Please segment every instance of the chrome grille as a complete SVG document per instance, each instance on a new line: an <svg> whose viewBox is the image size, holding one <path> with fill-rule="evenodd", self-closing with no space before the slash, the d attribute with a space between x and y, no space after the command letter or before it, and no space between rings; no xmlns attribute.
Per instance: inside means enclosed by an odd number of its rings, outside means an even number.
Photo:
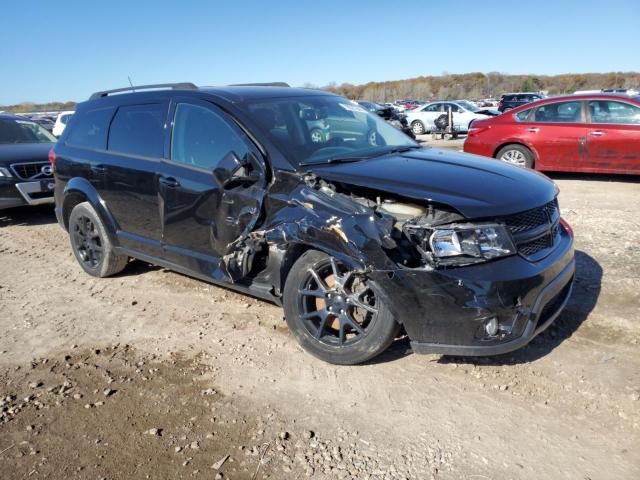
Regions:
<svg viewBox="0 0 640 480"><path fill-rule="evenodd" d="M23 180L34 180L51 178L52 174L47 175L42 172L42 168L49 165L49 162L32 162L30 163L26 163L12 164L11 168L14 174L18 177Z"/></svg>

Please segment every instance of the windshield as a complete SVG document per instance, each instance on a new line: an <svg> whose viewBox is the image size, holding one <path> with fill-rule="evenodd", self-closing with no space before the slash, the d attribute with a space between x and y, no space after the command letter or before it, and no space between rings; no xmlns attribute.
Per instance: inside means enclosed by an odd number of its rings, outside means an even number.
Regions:
<svg viewBox="0 0 640 480"><path fill-rule="evenodd" d="M46 130L36 123L32 121L5 118L0 120L0 144L40 143L52 143L56 142L56 138Z"/></svg>
<svg viewBox="0 0 640 480"><path fill-rule="evenodd" d="M246 106L260 127L280 150L296 164L301 165L339 160L360 160L383 154L397 148L419 148L419 145L406 135L356 103L341 97L308 95L310 96L263 99L247 102Z"/></svg>
<svg viewBox="0 0 640 480"><path fill-rule="evenodd" d="M467 101L458 101L457 104L468 110L472 112L475 112L480 110L478 107Z"/></svg>

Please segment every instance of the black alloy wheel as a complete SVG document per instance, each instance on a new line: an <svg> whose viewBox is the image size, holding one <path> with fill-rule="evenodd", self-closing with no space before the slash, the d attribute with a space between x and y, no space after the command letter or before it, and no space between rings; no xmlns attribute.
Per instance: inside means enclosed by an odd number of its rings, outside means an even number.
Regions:
<svg viewBox="0 0 640 480"><path fill-rule="evenodd" d="M330 345L348 345L356 342L367 336L369 330L375 322L378 311L376 304L376 296L363 278L354 275L341 264L337 263L332 257L328 261L309 268L302 287L298 292L300 316L307 331L320 342Z"/></svg>
<svg viewBox="0 0 640 480"><path fill-rule="evenodd" d="M323 360L334 364L351 365L367 361L381 353L393 342L401 328L379 295L377 286L361 270L356 270L320 251L308 250L296 261L286 279L283 302L287 324L305 350Z"/></svg>
<svg viewBox="0 0 640 480"><path fill-rule="evenodd" d="M74 219L74 223L71 227L71 234L80 259L88 268L93 269L97 268L103 260L103 247L100 235L92 219L85 215L81 215Z"/></svg>

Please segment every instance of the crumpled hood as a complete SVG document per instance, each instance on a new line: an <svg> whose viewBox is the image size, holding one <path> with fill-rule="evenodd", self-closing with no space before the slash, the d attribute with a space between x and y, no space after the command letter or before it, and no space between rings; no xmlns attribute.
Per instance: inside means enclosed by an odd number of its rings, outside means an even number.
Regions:
<svg viewBox="0 0 640 480"><path fill-rule="evenodd" d="M52 143L30 143L28 144L0 144L0 165L7 166L14 163L35 162L43 162L48 161L48 151L55 145Z"/></svg>
<svg viewBox="0 0 640 480"><path fill-rule="evenodd" d="M484 157L430 148L349 163L339 163L310 167L312 172L326 180L361 186L417 199L427 200L452 206L467 218L477 218L508 215L540 206L554 199L557 192L555 184L542 174Z"/></svg>

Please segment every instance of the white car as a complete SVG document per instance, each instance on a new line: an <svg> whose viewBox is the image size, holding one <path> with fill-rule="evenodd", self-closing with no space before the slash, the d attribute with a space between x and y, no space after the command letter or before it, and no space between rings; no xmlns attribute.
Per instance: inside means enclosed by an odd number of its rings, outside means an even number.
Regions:
<svg viewBox="0 0 640 480"><path fill-rule="evenodd" d="M67 123L71 117L75 112L73 111L63 111L58 114L55 124L53 128L52 132L54 136L58 137L62 134Z"/></svg>
<svg viewBox="0 0 640 480"><path fill-rule="evenodd" d="M430 102L413 110L406 112L407 120L414 134L419 135L433 131L437 129L434 122L441 115L448 113L450 107L452 111L454 127L458 132L467 132L472 122L479 119L485 119L495 115L491 112L481 109L465 100L458 101L438 101Z"/></svg>

